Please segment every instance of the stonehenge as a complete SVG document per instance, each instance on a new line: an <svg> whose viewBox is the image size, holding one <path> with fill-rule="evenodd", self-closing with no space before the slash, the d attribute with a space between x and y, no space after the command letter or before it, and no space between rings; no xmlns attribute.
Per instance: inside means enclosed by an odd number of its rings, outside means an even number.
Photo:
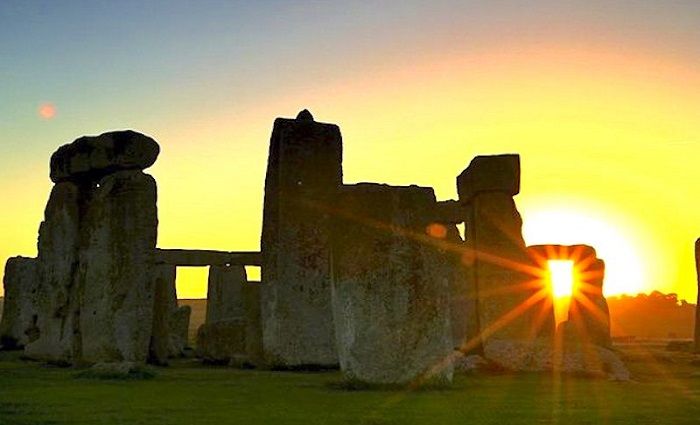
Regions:
<svg viewBox="0 0 700 425"><path fill-rule="evenodd" d="M10 258L5 270L5 311L0 322L0 343L3 348L23 348L25 357L67 366L166 364L173 358L189 354L187 336L191 310L178 305L176 285L177 267L209 267L206 320L197 332L195 354L207 363L289 370L339 368L344 379L372 384L409 386L452 382L455 362L472 355L513 370L554 370L555 321L552 296L542 278L548 260L559 257L575 260L586 283L578 288L564 330L566 337L592 349L601 361L588 365L583 349L571 348L560 370L578 371L612 365L622 372L611 346L609 315L602 291L604 264L590 247L526 246L521 232L522 220L513 198L520 192L520 157L516 154L476 156L456 178L457 199L437 200L433 188L369 183L346 184L343 180L343 142L339 126L318 122L304 109L294 118L277 118L273 124L265 180L260 252L157 248L158 223L157 184L144 170L155 163L161 148L152 138L130 130L83 137L58 149L50 159L50 178L54 182L39 230L37 258ZM249 282L245 266L261 266L262 282ZM464 237L457 229L463 223Z"/></svg>
<svg viewBox="0 0 700 425"><path fill-rule="evenodd" d="M340 366L346 378L373 384L407 384L421 379L441 383L451 382L453 365L448 360L453 350L450 322L450 274L452 270L439 243L433 243L425 230L433 223L432 214L436 200L432 189L417 186L401 187L372 184L345 185L340 191L335 202L336 211L331 231L333 272L332 299Z"/></svg>
<svg viewBox="0 0 700 425"><path fill-rule="evenodd" d="M585 245L534 245L527 247L530 255L540 268L544 269L548 267L547 262L551 260L567 260L572 262L575 280L570 301L567 320L559 325L558 332L562 338L569 342L586 343L608 348L612 347L612 341L610 333L610 316L607 302L603 294L603 284L605 273L605 262L598 258L596 251L593 247Z"/></svg>
<svg viewBox="0 0 700 425"><path fill-rule="evenodd" d="M335 125L316 122L308 111L304 110L294 119L276 118L271 136L266 177L261 241L262 259L262 307L263 344L267 361L277 367L334 366L338 364L335 334L332 318L330 281L329 212L334 197L342 182L342 140L339 128Z"/></svg>
<svg viewBox="0 0 700 425"><path fill-rule="evenodd" d="M36 339L36 324L38 317L38 264L36 258L15 257L8 259L5 267L4 282L4 298L3 313L0 319L0 345L7 348L21 348Z"/></svg>
<svg viewBox="0 0 700 425"><path fill-rule="evenodd" d="M168 359L182 356L187 345L187 339L191 308L187 306L178 306L176 287L176 266L164 264L158 264L153 267L152 276L154 294L152 327L149 348L149 363L164 365L168 364Z"/></svg>
<svg viewBox="0 0 700 425"><path fill-rule="evenodd" d="M513 200L520 188L520 163L518 155L477 156L457 178L457 186L460 203L465 206L465 224L469 249L464 260L471 265L471 276L476 287L478 322L483 350L488 358L492 343L500 340L525 341L553 335L554 331L554 311L545 287L535 277L537 268L528 255L521 231L522 220Z"/></svg>
<svg viewBox="0 0 700 425"><path fill-rule="evenodd" d="M157 232L156 184L154 179L141 171L156 161L160 149L153 139L132 131L118 131L90 137L83 137L58 149L51 157L50 174L54 184L39 231L38 252L38 291L37 338L26 345L24 354L30 358L64 364L92 364L102 362L143 362L147 359L152 330L155 291L153 271Z"/></svg>
<svg viewBox="0 0 700 425"><path fill-rule="evenodd" d="M244 266L235 266L213 266L209 267L206 318L206 323L212 323L227 319L237 318L244 315L242 294L247 281L246 272Z"/></svg>

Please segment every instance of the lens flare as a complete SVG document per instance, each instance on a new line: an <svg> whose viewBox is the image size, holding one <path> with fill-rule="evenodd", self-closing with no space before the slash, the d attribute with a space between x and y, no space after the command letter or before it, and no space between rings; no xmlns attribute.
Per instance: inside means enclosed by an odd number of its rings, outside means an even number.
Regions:
<svg viewBox="0 0 700 425"><path fill-rule="evenodd" d="M38 113L40 117L46 120L49 120L55 117L56 113L56 109L54 105L50 103L43 103L39 106L38 111Z"/></svg>

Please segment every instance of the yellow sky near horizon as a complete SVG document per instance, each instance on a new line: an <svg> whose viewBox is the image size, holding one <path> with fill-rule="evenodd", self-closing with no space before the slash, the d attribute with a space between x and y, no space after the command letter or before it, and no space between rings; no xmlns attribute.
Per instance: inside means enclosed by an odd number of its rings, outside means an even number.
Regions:
<svg viewBox="0 0 700 425"><path fill-rule="evenodd" d="M419 63L377 65L361 78L340 77L296 89L279 96L260 99L257 103L202 116L195 108L186 116L173 116L168 126L138 129L158 139L163 152L151 171L159 183L159 247L258 250L268 138L275 116L292 116L307 106L319 121L339 123L344 139L344 182L349 183L364 181L432 186L441 200L456 198L455 178L475 155L517 152L522 156L522 186L516 201L524 220L524 235L528 243L589 243L607 263L606 294L659 291L679 293L680 297L694 302L696 293L692 242L700 235L700 195L694 186L700 177L696 158L700 158L700 68L696 58L682 58L643 49L621 51L617 45L539 43L502 45L497 49L438 52ZM51 151L47 151L43 160L22 169L6 170L0 193L11 204L0 217L4 242L0 248L0 259L16 254L35 255L36 232L50 188L46 168ZM203 298L207 290L205 270L180 270L178 289L180 298Z"/></svg>

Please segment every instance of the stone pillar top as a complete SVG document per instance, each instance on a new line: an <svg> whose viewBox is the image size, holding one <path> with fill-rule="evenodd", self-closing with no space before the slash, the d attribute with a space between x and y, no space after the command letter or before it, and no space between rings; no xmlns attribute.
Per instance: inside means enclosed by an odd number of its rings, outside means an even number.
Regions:
<svg viewBox="0 0 700 425"><path fill-rule="evenodd" d="M520 158L518 154L501 154L503 155L482 156L478 156L473 159L468 166L457 178L457 187L459 198L462 203L468 202L480 192L503 192L513 196L519 193L520 185Z"/></svg>
<svg viewBox="0 0 700 425"><path fill-rule="evenodd" d="M109 174L123 170L143 170L154 164L160 152L160 147L154 139L143 134L130 130L108 132L97 136L84 136L77 139L72 143L61 146L52 156L50 162L50 177L53 182L97 180Z"/></svg>

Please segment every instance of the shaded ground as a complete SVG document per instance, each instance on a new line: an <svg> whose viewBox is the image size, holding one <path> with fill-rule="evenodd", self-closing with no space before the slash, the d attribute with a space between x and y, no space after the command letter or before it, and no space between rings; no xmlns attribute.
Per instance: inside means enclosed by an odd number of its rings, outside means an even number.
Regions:
<svg viewBox="0 0 700 425"><path fill-rule="evenodd" d="M76 370L48 367L20 361L17 353L0 353L0 424L252 424L408 424L419 423L442 424L531 424L542 423L587 424L629 423L636 424L700 424L700 367L691 365L691 354L665 352L661 347L636 345L622 348L637 382L623 383L577 378L556 379L547 375L525 375L459 376L451 389L413 392L399 391L345 391L331 385L339 379L339 373L294 373L251 371L205 367L192 360L182 360L168 368L157 369L158 376L152 380L133 381L76 379Z"/></svg>

